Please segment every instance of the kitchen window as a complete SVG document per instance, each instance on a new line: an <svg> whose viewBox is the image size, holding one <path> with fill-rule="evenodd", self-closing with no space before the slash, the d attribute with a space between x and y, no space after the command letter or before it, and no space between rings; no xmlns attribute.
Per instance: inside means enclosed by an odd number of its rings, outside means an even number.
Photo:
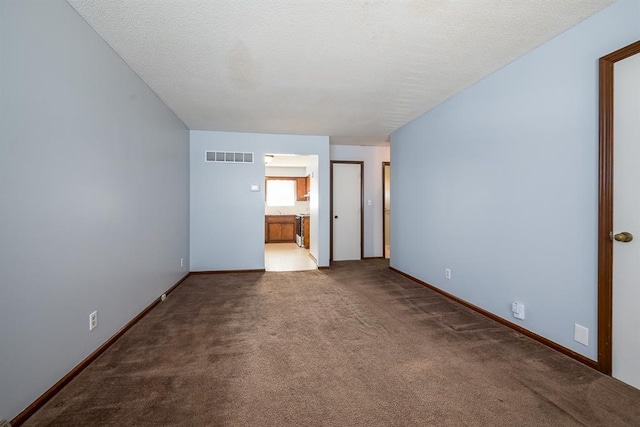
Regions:
<svg viewBox="0 0 640 427"><path fill-rule="evenodd" d="M266 200L267 206L294 206L296 199L296 180L286 180L278 179L280 180L266 179Z"/></svg>

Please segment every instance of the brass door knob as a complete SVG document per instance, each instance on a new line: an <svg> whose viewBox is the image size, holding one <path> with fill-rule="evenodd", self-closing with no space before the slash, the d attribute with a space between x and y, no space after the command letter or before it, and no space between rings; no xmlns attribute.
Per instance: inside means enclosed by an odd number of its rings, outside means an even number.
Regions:
<svg viewBox="0 0 640 427"><path fill-rule="evenodd" d="M631 242L633 240L633 236L631 233L627 232L623 232L614 235L614 239L617 241L627 243L627 242Z"/></svg>

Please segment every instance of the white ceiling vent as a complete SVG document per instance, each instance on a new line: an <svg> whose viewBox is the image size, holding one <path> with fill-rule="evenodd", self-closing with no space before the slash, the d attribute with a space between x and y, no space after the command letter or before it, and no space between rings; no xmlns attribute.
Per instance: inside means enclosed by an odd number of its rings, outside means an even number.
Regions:
<svg viewBox="0 0 640 427"><path fill-rule="evenodd" d="M205 151L205 162L230 163L254 163L254 153L238 152L231 152L209 151Z"/></svg>

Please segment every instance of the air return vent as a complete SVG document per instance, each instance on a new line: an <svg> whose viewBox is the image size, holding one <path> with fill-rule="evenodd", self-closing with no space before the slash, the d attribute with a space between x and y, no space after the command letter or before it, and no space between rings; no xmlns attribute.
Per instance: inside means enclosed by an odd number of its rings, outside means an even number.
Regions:
<svg viewBox="0 0 640 427"><path fill-rule="evenodd" d="M254 153L238 152L207 151L205 153L205 162L230 163L254 163Z"/></svg>

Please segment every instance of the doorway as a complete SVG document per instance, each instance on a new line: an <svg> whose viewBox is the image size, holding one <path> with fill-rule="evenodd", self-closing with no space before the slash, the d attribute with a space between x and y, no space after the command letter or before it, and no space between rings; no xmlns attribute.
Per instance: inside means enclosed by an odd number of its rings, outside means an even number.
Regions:
<svg viewBox="0 0 640 427"><path fill-rule="evenodd" d="M640 41L600 58L600 165L599 188L598 275L598 366L600 370L640 389L640 322L636 315L640 300L640 293L635 282L640 274L637 260L640 255L640 221L637 212L640 201L638 185L639 179L636 166L640 158L640 126L637 118L640 113ZM632 240L625 232L636 235L636 240Z"/></svg>
<svg viewBox="0 0 640 427"><path fill-rule="evenodd" d="M382 165L383 187L383 255L385 259L390 259L390 217L391 213L390 196L391 189L390 184L390 162L383 162Z"/></svg>
<svg viewBox="0 0 640 427"><path fill-rule="evenodd" d="M331 161L331 203L330 207L331 217L331 230L330 259L334 261L361 260L363 256L363 180L364 161Z"/></svg>
<svg viewBox="0 0 640 427"><path fill-rule="evenodd" d="M316 191L312 191L311 177L317 169L317 156L312 156L288 154L265 154L265 176L264 187L265 201L264 258L266 271L299 271L317 269L317 264L310 251L312 239L310 231L310 225L312 218L311 201L318 196Z"/></svg>

